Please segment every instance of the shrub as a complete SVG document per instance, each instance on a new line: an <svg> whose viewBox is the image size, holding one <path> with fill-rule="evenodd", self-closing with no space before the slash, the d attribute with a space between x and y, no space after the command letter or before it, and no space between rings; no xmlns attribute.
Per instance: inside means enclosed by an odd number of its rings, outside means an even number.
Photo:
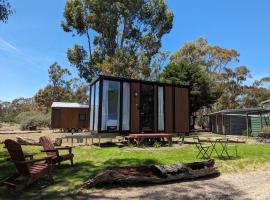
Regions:
<svg viewBox="0 0 270 200"><path fill-rule="evenodd" d="M23 112L18 115L15 120L16 122L20 124L21 129L25 130L30 128L28 127L35 126L39 128L44 127L49 127L50 125L50 116L49 114L45 114L41 112L34 111L31 111L27 112Z"/></svg>

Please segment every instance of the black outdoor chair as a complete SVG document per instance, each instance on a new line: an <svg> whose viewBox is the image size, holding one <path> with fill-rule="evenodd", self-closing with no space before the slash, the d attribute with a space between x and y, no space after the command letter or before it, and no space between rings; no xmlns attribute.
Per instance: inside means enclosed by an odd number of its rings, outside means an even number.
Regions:
<svg viewBox="0 0 270 200"><path fill-rule="evenodd" d="M229 154L230 151L234 151L235 153L235 157L238 157L238 151L236 143L232 143L229 138L226 138L225 146L224 147L222 153L221 151L221 156L223 156L224 152L229 158L233 157Z"/></svg>
<svg viewBox="0 0 270 200"><path fill-rule="evenodd" d="M206 144L202 143L198 136L193 136L194 143L198 150L199 151L196 157L197 158L201 155L202 157L201 158L205 159L209 159L211 155L208 152L211 148L212 147L211 144Z"/></svg>

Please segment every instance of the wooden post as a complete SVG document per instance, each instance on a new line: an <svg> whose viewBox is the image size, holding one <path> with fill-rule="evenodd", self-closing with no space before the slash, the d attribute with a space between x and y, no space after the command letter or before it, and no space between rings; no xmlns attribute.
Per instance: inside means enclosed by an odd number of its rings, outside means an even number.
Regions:
<svg viewBox="0 0 270 200"><path fill-rule="evenodd" d="M218 133L218 116L217 115L219 114L216 114L216 133Z"/></svg>
<svg viewBox="0 0 270 200"><path fill-rule="evenodd" d="M225 130L224 121L224 114L222 112L222 133L225 134Z"/></svg>
<svg viewBox="0 0 270 200"><path fill-rule="evenodd" d="M249 127L248 118L248 114L246 114L246 126L247 138L249 137Z"/></svg>
<svg viewBox="0 0 270 200"><path fill-rule="evenodd" d="M263 128L262 118L262 114L260 112L260 127L261 133Z"/></svg>

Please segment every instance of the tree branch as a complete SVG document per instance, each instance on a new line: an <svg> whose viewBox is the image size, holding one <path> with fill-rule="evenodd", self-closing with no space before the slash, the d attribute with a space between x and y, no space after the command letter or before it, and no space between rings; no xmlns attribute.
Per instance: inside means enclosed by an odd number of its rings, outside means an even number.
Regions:
<svg viewBox="0 0 270 200"><path fill-rule="evenodd" d="M92 59L91 46L90 34L89 33L88 28L86 32L86 33L88 41L89 55L91 61Z"/></svg>

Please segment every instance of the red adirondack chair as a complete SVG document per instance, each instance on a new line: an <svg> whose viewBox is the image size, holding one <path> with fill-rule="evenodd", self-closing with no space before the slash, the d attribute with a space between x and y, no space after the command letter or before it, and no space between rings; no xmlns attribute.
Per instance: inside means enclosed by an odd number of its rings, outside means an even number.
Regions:
<svg viewBox="0 0 270 200"><path fill-rule="evenodd" d="M15 190L18 191L23 189L36 181L41 177L45 175L48 175L49 179L53 182L52 171L52 159L51 157L47 157L40 159L36 159L28 160L24 159L29 155L23 153L22 149L20 144L15 141L8 139L4 141L5 147L8 151L10 155L9 161L13 162L17 170L16 172L4 179L0 181L0 186L6 185L7 186L11 187ZM20 180L17 179L20 177L24 177L24 179ZM41 161L46 161L46 164L45 162L41 163Z"/></svg>
<svg viewBox="0 0 270 200"><path fill-rule="evenodd" d="M58 163L60 165L61 162L63 161L70 160L72 167L73 165L73 159L74 155L72 152L72 147L67 147L69 146L63 147L54 147L54 145L50 138L46 136L42 136L44 137L40 137L39 141L42 146L43 146L44 150L42 150L42 152L46 152L48 156L52 156L52 163L54 164ZM60 155L59 152L61 150L68 150L68 154L64 154Z"/></svg>

